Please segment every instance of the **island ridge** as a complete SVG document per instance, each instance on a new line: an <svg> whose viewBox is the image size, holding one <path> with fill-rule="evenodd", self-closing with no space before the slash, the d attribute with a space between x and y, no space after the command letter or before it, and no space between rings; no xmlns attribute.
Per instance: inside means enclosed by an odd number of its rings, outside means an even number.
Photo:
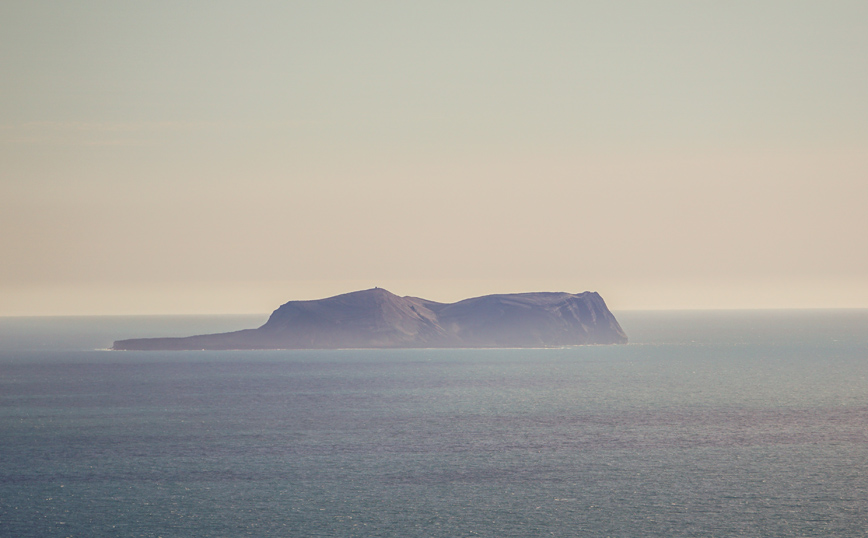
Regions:
<svg viewBox="0 0 868 538"><path fill-rule="evenodd" d="M627 342L627 336L598 293L586 291L582 293L544 292L490 295L467 299L454 303L441 303L414 297L399 297L379 287L318 300L287 302L274 311L264 325L256 329L186 337L126 339L114 342L113 350L197 350L385 348L464 348L553 347L594 344L622 344Z"/></svg>

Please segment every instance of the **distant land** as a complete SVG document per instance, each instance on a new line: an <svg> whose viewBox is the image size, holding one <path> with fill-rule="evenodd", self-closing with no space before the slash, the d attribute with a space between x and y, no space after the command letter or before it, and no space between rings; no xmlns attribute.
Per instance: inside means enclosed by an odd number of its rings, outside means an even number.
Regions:
<svg viewBox="0 0 868 538"><path fill-rule="evenodd" d="M380 287L317 300L287 302L274 311L266 323L258 328L225 333L180 337L127 339L114 342L114 350L219 350L385 348L465 348L552 347L595 344L625 344L627 336L598 293L588 291L577 294L550 292L487 295L451 303L441 303L414 297L399 297Z"/></svg>

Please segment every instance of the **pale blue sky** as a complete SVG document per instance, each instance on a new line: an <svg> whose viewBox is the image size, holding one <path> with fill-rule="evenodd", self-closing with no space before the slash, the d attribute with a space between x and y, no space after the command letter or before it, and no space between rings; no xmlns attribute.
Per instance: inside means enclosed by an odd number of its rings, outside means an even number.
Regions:
<svg viewBox="0 0 868 538"><path fill-rule="evenodd" d="M265 312L290 299L311 298L377 285L396 292L446 300L493 292L596 289L616 308L868 307L868 69L868 3L786 1L747 2L5 2L0 12L0 315L100 313Z"/></svg>

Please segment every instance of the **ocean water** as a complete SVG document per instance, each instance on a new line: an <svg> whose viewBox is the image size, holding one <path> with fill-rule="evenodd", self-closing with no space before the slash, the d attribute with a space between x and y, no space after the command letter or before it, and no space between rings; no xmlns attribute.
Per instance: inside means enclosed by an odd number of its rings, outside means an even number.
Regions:
<svg viewBox="0 0 868 538"><path fill-rule="evenodd" d="M222 331L260 325L265 317L0 318L0 537L492 537L865 536L868 514L868 310L843 311L693 312L615 312L631 339L631 345L522 350L386 350L215 352L105 352L113 339Z"/></svg>

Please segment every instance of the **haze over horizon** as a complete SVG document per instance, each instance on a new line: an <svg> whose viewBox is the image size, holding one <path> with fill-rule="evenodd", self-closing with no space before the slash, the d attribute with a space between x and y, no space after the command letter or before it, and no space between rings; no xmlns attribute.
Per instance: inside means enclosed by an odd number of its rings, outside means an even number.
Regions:
<svg viewBox="0 0 868 538"><path fill-rule="evenodd" d="M486 294L534 291L600 292L612 310L694 308L868 308L868 3L855 1L613 2L213 2L5 2L0 8L0 315L266 313L289 300L312 299L373 287L445 302Z"/></svg>

